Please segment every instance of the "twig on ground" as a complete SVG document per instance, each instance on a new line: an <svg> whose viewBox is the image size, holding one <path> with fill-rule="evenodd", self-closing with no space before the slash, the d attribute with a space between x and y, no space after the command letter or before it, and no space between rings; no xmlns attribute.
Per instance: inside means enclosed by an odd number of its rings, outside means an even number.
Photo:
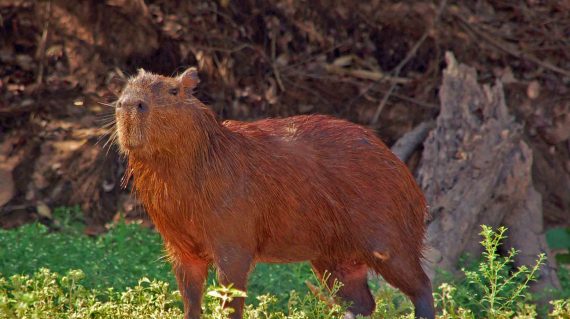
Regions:
<svg viewBox="0 0 570 319"><path fill-rule="evenodd" d="M379 81L387 81L399 84L409 83L410 79L395 76L391 76L380 71L374 71L359 69L348 69L338 66L331 64L324 64L323 66L327 72L342 75L348 75L356 78L368 80Z"/></svg>
<svg viewBox="0 0 570 319"><path fill-rule="evenodd" d="M318 288L310 282L309 281L305 281L305 283L313 295L323 302L329 307L333 307L335 303L333 299L329 297L323 296L323 295L319 290L319 288Z"/></svg>
<svg viewBox="0 0 570 319"><path fill-rule="evenodd" d="M47 43L50 23L51 15L51 2L50 0L47 4L46 15L46 19L40 40L37 49L36 54L36 58L38 61L38 70L36 80L36 84L42 84L45 70L45 59L47 47Z"/></svg>
<svg viewBox="0 0 570 319"><path fill-rule="evenodd" d="M277 35L276 34L272 37L271 46L271 64L274 75L277 83L282 92L286 91L282 81L281 78L278 68L276 64L276 39Z"/></svg>
<svg viewBox="0 0 570 319"><path fill-rule="evenodd" d="M410 50L406 56L396 67L393 72L393 77L398 77L403 67L414 57L418 50L427 38L432 30L438 23L445 8L447 0L441 0L435 17L430 28L428 28L416 43ZM377 108L373 116L371 123L372 125L376 124L384 107L393 92L398 84L393 82L389 89L384 96Z"/></svg>
<svg viewBox="0 0 570 319"><path fill-rule="evenodd" d="M463 17L457 13L453 13L453 16L457 18L461 22L460 25L465 29L472 32L475 35L481 38L496 48L519 59L524 59L532 62L544 68L552 71L566 76L570 76L570 71L559 67L547 61L540 59L529 53L521 51L512 45L494 37L477 27L472 25Z"/></svg>
<svg viewBox="0 0 570 319"><path fill-rule="evenodd" d="M333 81L335 82L346 83L357 86L359 86L361 83L353 79L343 77L329 76L321 76L309 73L303 72L295 72L291 73L304 77L313 79ZM425 107L431 109L437 109L439 105L427 102L414 98L404 95L396 93L392 93L391 96L395 97L402 100L416 104L420 106ZM365 91L361 93L353 98L347 105L352 105L357 99L361 97L367 92L371 90L381 93L386 93L387 91L383 90L377 86L374 87L373 83L363 90ZM287 83L294 86L302 89L312 94L314 90L297 84L296 86L294 81L288 81L287 78L284 78ZM318 96L321 100L326 102L327 100L321 96Z"/></svg>

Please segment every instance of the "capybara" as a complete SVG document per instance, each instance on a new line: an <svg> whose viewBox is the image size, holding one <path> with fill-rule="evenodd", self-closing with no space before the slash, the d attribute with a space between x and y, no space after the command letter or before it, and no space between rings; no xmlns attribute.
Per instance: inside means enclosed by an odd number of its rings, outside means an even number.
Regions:
<svg viewBox="0 0 570 319"><path fill-rule="evenodd" d="M282 263L309 261L318 276L330 271L329 286L335 278L343 284L336 297L348 305L347 318L371 314L376 306L366 281L369 268L383 276L387 282L403 291L414 302L416 318L434 318L431 284L421 265L427 206L423 195L406 166L370 130L350 122L323 115L307 115L251 122L219 121L213 112L192 95L199 81L196 69L191 67L178 77L165 77L140 70L137 75L129 79L116 104L115 112L119 146L128 158L127 180L132 177L135 190L163 239L173 262L173 267L184 302L185 318L200 318L201 300L208 267L213 264L217 269L219 282L245 291L249 272L257 262ZM244 298L237 298L228 305L235 309L232 318L242 318Z"/></svg>

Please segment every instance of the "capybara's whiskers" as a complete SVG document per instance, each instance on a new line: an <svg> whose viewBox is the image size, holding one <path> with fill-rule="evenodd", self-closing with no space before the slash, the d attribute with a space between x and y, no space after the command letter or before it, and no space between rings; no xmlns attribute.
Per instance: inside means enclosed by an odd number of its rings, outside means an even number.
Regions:
<svg viewBox="0 0 570 319"><path fill-rule="evenodd" d="M98 104L108 107L115 108L115 104L113 103L106 103L98 101L97 102Z"/></svg>
<svg viewBox="0 0 570 319"><path fill-rule="evenodd" d="M107 128L114 128L114 127L116 123L117 122L113 119L111 120L107 123L104 124L100 127Z"/></svg>
<svg viewBox="0 0 570 319"><path fill-rule="evenodd" d="M103 133L98 137L96 142L95 145L98 145L105 137L109 137L113 134L115 133L114 127L110 126L112 127L106 128L104 128Z"/></svg>
<svg viewBox="0 0 570 319"><path fill-rule="evenodd" d="M107 151L107 155L111 147L116 141L118 136L116 131L113 131L108 138L106 142L103 146L104 150L108 145Z"/></svg>

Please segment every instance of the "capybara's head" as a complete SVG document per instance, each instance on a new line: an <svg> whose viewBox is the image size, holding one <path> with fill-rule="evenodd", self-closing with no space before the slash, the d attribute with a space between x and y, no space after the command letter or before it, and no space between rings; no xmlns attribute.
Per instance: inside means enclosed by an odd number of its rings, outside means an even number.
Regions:
<svg viewBox="0 0 570 319"><path fill-rule="evenodd" d="M190 68L177 77L167 77L140 70L137 75L129 79L115 105L115 114L117 126L118 143L122 151L128 154L136 153L142 155L147 155L166 150L172 150L174 145L180 145L181 140L191 138L193 125L196 120L196 115L202 111L203 106L192 94L199 80L196 68Z"/></svg>

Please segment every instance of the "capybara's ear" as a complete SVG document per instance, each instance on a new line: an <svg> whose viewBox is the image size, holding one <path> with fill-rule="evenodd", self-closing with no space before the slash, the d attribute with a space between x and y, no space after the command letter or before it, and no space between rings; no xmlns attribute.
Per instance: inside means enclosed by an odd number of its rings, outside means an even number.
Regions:
<svg viewBox="0 0 570 319"><path fill-rule="evenodd" d="M108 89L113 95L118 96L120 95L126 84L127 80L121 75L115 73L108 78L106 84Z"/></svg>
<svg viewBox="0 0 570 319"><path fill-rule="evenodd" d="M191 67L186 70L179 76L179 80L180 80L184 88L188 88L192 89L197 86L200 81L198 76L198 72L196 68L195 67Z"/></svg>

